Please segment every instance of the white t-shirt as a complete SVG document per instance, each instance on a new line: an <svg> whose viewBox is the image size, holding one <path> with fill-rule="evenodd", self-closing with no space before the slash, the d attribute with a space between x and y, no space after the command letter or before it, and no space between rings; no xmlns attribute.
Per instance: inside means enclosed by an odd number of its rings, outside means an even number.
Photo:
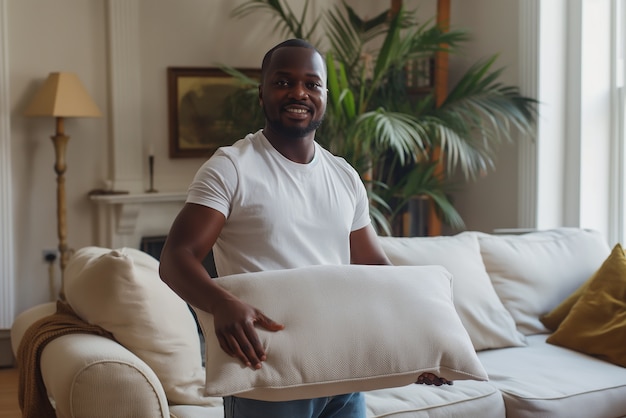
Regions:
<svg viewBox="0 0 626 418"><path fill-rule="evenodd" d="M292 268L323 264L350 264L349 233L369 225L370 221L368 201L365 188L357 173L344 159L334 156L315 142L315 158L308 164L295 163L278 152L265 137L261 131L248 135L231 146L220 148L198 171L188 191L187 202L208 206L225 214L226 223L213 249L217 271L220 276L238 273Z"/></svg>

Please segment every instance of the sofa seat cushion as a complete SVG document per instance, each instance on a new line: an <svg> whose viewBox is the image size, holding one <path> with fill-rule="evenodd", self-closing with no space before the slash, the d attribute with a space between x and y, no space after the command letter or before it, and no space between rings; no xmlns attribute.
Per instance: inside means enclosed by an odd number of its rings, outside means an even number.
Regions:
<svg viewBox="0 0 626 418"><path fill-rule="evenodd" d="M219 285L285 326L283 331L271 332L258 328L258 335L267 353L267 359L259 371L244 367L238 359L228 356L218 345L212 314L196 310L206 339L206 370L207 394L213 396L236 395L247 398L271 401L303 399L413 384L423 372L430 372L451 380L475 379L486 380L486 376L452 303L452 275L440 266L397 266L322 265L285 270L238 274L215 279Z"/></svg>
<svg viewBox="0 0 626 418"><path fill-rule="evenodd" d="M443 386L439 387L414 384L396 388L382 389L364 392L367 410L367 418L434 418L465 417L500 418L505 417L505 408L501 393L492 385L487 382L463 381L456 381L453 386ZM223 406L206 407L187 405L170 405L170 413L173 418L224 418Z"/></svg>
<svg viewBox="0 0 626 418"><path fill-rule="evenodd" d="M484 266L476 233L472 232L464 232L453 236L429 237L380 237L381 244L386 254L394 265L441 265L453 274L453 301L460 318L469 335L476 350L525 345L524 336L516 330L516 325L511 315L505 308L496 293Z"/></svg>
<svg viewBox="0 0 626 418"><path fill-rule="evenodd" d="M184 405L183 405L170 405L169 409L170 413L170 418L224 418L224 410L223 405L213 406Z"/></svg>
<svg viewBox="0 0 626 418"><path fill-rule="evenodd" d="M464 381L456 381L453 386L439 386L411 385L395 388L377 390L364 393L366 402L368 418L380 418L384 417L401 418L433 418L466 417L501 418L505 416L505 407L501 393L492 385L488 382Z"/></svg>
<svg viewBox="0 0 626 418"><path fill-rule="evenodd" d="M478 235L482 257L488 274L499 297L516 322L518 330L527 335L546 333L551 332L540 322L540 317L553 309L582 284L598 269L610 253L610 248L601 234L596 231L574 228L557 228L557 229L533 232L521 235L490 235L481 233Z"/></svg>
<svg viewBox="0 0 626 418"><path fill-rule="evenodd" d="M588 417L601 418L612 418L626 416L626 369L575 351L546 343L547 334L527 337L528 346L520 348L516 347L480 352L479 357L489 375L490 383L502 391L507 412L507 417L522 418L535 418L539 416L554 418Z"/></svg>

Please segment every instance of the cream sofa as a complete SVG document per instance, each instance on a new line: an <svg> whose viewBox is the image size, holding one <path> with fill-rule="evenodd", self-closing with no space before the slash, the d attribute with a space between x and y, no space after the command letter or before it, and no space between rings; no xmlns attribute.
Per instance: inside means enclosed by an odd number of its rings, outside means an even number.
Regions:
<svg viewBox="0 0 626 418"><path fill-rule="evenodd" d="M451 237L407 238L381 237L384 249L396 265L442 265L453 275L454 306L489 377L489 381L461 380L450 386L411 385L370 391L365 393L369 417L559 417L612 418L626 416L626 368L545 341L551 334L539 318L553 309L597 271L610 254L610 247L597 232L569 227L520 235L492 235L468 231ZM111 266L102 266L95 270L83 261L71 262L66 273L68 301L80 316L113 332L117 342L101 336L77 333L56 338L44 348L40 363L43 380L58 417L223 417L221 399L203 395L204 376L196 324L185 304L157 279L156 264L139 256L130 270L119 274L125 284L137 275L146 279L121 295L104 279L101 284L86 280L85 276L106 275ZM54 303L35 307L19 315L10 332L15 353L26 329L36 320L54 312ZM128 316L129 307L137 313ZM429 321L428 316L414 321Z"/></svg>

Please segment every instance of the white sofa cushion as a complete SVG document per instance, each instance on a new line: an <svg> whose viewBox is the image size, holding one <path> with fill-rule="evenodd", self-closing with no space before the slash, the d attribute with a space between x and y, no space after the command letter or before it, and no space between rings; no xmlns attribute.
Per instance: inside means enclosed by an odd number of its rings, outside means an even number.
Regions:
<svg viewBox="0 0 626 418"><path fill-rule="evenodd" d="M562 418L582 417L605 418L626 417L626 369L578 352L546 343L547 334L527 336L528 346L485 351L478 353L479 357L490 377L490 383L502 391L508 416L519 418L534 418L539 417Z"/></svg>
<svg viewBox="0 0 626 418"><path fill-rule="evenodd" d="M465 328L468 332L475 349L479 350L524 345L524 336L517 331L513 318L500 301L485 269L481 255L477 235L471 232L464 232L457 235L448 237L413 237L409 238L387 237L380 237L383 249L394 265L442 265L453 274L453 298L455 307Z"/></svg>
<svg viewBox="0 0 626 418"><path fill-rule="evenodd" d="M207 394L211 396L237 395L243 397L273 401L308 398L411 384L424 372L432 372L450 380L467 379L485 380L486 376L452 303L451 294L451 275L440 266L414 267L343 265L339 266L315 266L286 270L239 274L216 279L220 285L285 326L284 330L275 333L257 329L268 358L259 371L244 367L238 359L230 357L221 350L214 331L212 315L196 309L206 340L206 376Z"/></svg>
<svg viewBox="0 0 626 418"><path fill-rule="evenodd" d="M557 229L533 232L521 235L497 235L479 234L480 249L487 272L499 297L516 322L518 329L526 335L550 332L538 318L549 312L584 282L599 268L610 253L610 248L600 233L596 231L574 228L557 228Z"/></svg>
<svg viewBox="0 0 626 418"><path fill-rule="evenodd" d="M65 293L68 302L79 316L88 323L96 324L112 333L116 340L148 364L158 377L170 403L207 405L215 404L217 400L204 397L204 375L197 327L188 305L171 290L159 277L157 260L145 253L129 248L114 250L97 247L87 247L77 250L65 269Z"/></svg>
<svg viewBox="0 0 626 418"><path fill-rule="evenodd" d="M499 390L488 382L466 381L456 381L452 386L435 387L423 385L413 385L369 391L364 393L368 418L444 418L459 417L502 418L506 416L504 401Z"/></svg>

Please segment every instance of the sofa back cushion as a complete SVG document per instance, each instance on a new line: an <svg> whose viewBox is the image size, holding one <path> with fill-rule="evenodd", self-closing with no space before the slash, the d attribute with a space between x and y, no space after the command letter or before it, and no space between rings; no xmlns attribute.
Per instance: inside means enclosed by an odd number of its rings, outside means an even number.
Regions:
<svg viewBox="0 0 626 418"><path fill-rule="evenodd" d="M551 311L541 316L540 320L544 326L546 326L549 331L556 331L560 325L570 312L572 308L585 292L597 274L597 270L592 276Z"/></svg>
<svg viewBox="0 0 626 418"><path fill-rule="evenodd" d="M284 331L272 332L257 328L258 335L267 353L267 359L259 370L247 368L221 350L215 333L212 314L196 310L206 338L206 377L207 393L213 396L237 395L246 398L274 401L308 398L413 384L423 372L431 372L451 380L467 379L486 380L487 376L455 311L451 296L451 275L439 265L429 267L341 265L337 266L316 266L285 270L238 274L215 279L221 286L285 326Z"/></svg>
<svg viewBox="0 0 626 418"><path fill-rule="evenodd" d="M157 260L145 253L129 248L114 250L97 247L85 247L75 253L65 269L65 293L68 302L79 316L88 323L98 325L112 333L115 339L151 367L163 385L168 400L172 403L204 405L219 404L219 400L204 397L204 374L197 326L188 305L171 290L159 277Z"/></svg>
<svg viewBox="0 0 626 418"><path fill-rule="evenodd" d="M525 341L524 336L517 331L513 318L500 301L487 274L481 255L477 235L471 232L465 232L449 237L413 237L409 238L387 237L380 238L383 249L394 265L442 265L453 275L453 295L454 305L464 326L468 332L475 349L480 350L524 345Z"/></svg>
<svg viewBox="0 0 626 418"><path fill-rule="evenodd" d="M600 233L596 231L574 228L557 228L557 229L533 232L521 235L498 235L478 234L481 252L486 269L497 293L504 305L514 318L519 330L526 335L551 332L540 322L540 317L549 312L588 279L602 264L610 252L610 248Z"/></svg>

